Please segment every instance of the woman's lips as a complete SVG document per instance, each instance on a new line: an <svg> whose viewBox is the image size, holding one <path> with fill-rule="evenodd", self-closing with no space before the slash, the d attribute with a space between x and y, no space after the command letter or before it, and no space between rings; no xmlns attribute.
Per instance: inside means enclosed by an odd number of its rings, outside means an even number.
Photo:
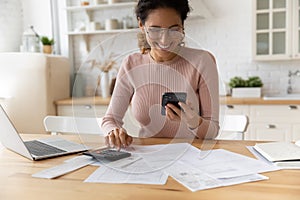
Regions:
<svg viewBox="0 0 300 200"><path fill-rule="evenodd" d="M167 45L162 44L158 43L156 43L157 48L158 48L165 51L168 50L170 50L172 46L172 43L171 43Z"/></svg>

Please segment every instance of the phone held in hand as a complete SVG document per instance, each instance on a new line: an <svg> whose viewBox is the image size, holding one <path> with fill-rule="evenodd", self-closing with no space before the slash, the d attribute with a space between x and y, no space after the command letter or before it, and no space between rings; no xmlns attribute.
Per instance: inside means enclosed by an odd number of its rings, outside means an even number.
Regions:
<svg viewBox="0 0 300 200"><path fill-rule="evenodd" d="M177 103L181 102L186 103L186 101L187 93L183 92L167 92L162 95L162 104L161 113L162 115L166 115L165 106L169 103L173 104L174 105L179 108L180 108L179 104Z"/></svg>

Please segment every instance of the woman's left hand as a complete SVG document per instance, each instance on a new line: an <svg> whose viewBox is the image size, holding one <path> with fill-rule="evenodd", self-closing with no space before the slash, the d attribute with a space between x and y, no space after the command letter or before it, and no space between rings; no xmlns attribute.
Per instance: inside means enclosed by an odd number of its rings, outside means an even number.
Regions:
<svg viewBox="0 0 300 200"><path fill-rule="evenodd" d="M181 109L170 103L166 105L166 115L168 119L176 121L180 121L182 118L184 121L188 126L188 127L192 129L196 128L202 123L202 119L197 112L194 111L191 107L186 104L182 102L179 102L179 106L183 109Z"/></svg>

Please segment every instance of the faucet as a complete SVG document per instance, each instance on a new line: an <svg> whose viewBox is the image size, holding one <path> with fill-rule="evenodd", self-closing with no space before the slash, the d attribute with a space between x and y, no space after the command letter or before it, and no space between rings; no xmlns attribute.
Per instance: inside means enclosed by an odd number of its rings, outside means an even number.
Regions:
<svg viewBox="0 0 300 200"><path fill-rule="evenodd" d="M293 72L290 70L289 69L288 78L289 78L288 81L287 93L290 94L293 92L291 81L292 77L295 76L300 77L300 70L295 70L297 71Z"/></svg>

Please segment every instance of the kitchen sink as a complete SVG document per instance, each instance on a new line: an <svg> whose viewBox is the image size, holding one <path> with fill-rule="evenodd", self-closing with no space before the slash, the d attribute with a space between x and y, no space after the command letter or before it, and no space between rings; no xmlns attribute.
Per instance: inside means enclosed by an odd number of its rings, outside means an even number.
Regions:
<svg viewBox="0 0 300 200"><path fill-rule="evenodd" d="M263 99L266 100L300 100L300 92L299 94L297 93L293 94L274 94L264 95Z"/></svg>

